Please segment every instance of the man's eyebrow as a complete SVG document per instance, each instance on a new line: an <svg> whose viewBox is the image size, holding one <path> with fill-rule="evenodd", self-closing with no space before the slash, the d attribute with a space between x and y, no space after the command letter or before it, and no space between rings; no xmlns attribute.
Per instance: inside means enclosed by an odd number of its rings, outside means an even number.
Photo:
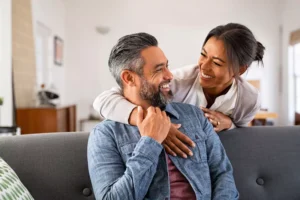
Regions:
<svg viewBox="0 0 300 200"><path fill-rule="evenodd" d="M168 59L166 63L163 63L165 62L157 64L155 67L155 69L159 67L166 66L164 65L168 66Z"/></svg>
<svg viewBox="0 0 300 200"><path fill-rule="evenodd" d="M220 58L216 57L211 57L214 59L216 59L224 63L227 63L225 61ZM203 46L202 50L207 54L207 52L204 48Z"/></svg>

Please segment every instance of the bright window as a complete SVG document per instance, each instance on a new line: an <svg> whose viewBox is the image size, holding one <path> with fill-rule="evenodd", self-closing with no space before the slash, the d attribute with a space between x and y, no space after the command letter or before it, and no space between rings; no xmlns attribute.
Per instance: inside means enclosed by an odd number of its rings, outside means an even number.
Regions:
<svg viewBox="0 0 300 200"><path fill-rule="evenodd" d="M300 43L294 45L294 80L295 86L294 84L295 92L295 104L296 112L300 113Z"/></svg>

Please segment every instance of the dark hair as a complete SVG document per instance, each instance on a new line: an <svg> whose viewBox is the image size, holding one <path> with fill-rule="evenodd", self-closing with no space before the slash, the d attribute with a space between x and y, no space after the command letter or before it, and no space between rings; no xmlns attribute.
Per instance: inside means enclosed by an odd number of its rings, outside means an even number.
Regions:
<svg viewBox="0 0 300 200"><path fill-rule="evenodd" d="M121 77L121 72L126 69L133 71L142 76L143 72L144 61L141 55L141 51L149 47L159 45L155 37L149 34L145 33L136 33L134 34L127 35L119 39L116 45L112 49L110 54L108 63L110 71L114 77L121 88L123 88Z"/></svg>
<svg viewBox="0 0 300 200"><path fill-rule="evenodd" d="M252 32L245 26L240 24L234 23L229 23L229 24L218 26L210 31L205 40L203 46L205 45L208 40L212 37L214 37L219 40L222 40L227 53L227 59L229 63L229 69L232 70L236 77L240 76L239 75L239 67L242 66L250 67L250 66L253 61L257 61L263 63L263 59L265 47L259 42L255 38Z"/></svg>

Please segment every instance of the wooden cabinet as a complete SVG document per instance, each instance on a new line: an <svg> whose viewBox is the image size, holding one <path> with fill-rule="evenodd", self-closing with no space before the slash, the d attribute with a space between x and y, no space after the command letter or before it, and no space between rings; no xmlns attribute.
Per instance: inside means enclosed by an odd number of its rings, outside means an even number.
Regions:
<svg viewBox="0 0 300 200"><path fill-rule="evenodd" d="M21 134L38 133L61 132L69 132L76 131L76 108L75 104L70 106L66 106L54 108L43 107L29 108L18 108L16 115L17 122L17 126L21 128Z"/></svg>

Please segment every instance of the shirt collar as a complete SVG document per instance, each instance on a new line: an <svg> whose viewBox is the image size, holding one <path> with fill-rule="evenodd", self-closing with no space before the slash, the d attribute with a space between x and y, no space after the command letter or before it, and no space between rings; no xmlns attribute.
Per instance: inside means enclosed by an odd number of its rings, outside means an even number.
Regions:
<svg viewBox="0 0 300 200"><path fill-rule="evenodd" d="M173 107L171 103L170 103L166 105L165 111L169 114L176 118L177 119L179 119L179 114L178 113Z"/></svg>

